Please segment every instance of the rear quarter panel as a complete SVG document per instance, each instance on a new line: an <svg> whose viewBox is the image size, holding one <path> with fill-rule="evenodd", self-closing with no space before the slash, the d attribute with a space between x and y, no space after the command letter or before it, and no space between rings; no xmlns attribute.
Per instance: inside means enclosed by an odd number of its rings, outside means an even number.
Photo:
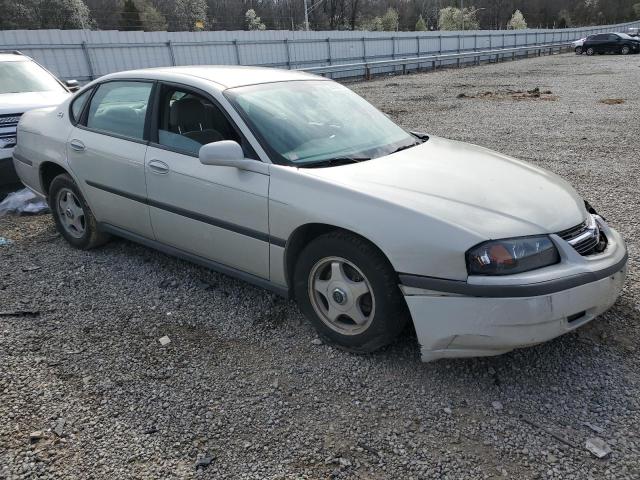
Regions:
<svg viewBox="0 0 640 480"><path fill-rule="evenodd" d="M14 163L17 172L23 183L36 192L46 196L47 192L43 191L40 175L40 169L43 163L52 162L57 164L69 171L66 155L66 142L74 127L68 119L68 100L59 106L43 108L29 111L23 114L17 128L18 132L17 143L14 153Z"/></svg>

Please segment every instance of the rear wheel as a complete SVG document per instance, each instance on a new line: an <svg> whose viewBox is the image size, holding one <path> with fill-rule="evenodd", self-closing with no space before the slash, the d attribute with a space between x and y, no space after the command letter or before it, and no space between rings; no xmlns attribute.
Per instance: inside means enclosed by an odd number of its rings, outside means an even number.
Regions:
<svg viewBox="0 0 640 480"><path fill-rule="evenodd" d="M80 249L91 249L104 243L110 239L108 235L99 231L96 220L78 188L72 178L67 174L62 174L54 177L49 190L49 202L57 229L67 241L73 246Z"/></svg>
<svg viewBox="0 0 640 480"><path fill-rule="evenodd" d="M579 46L575 48L575 52L577 55L581 55L583 52L583 50L581 46Z"/></svg>
<svg viewBox="0 0 640 480"><path fill-rule="evenodd" d="M621 54L624 55L628 55L630 52L631 51L629 46L628 45L624 45L621 49Z"/></svg>
<svg viewBox="0 0 640 480"><path fill-rule="evenodd" d="M386 258L375 246L358 236L342 231L334 231L321 236L311 242L302 252L295 268L294 283L295 296L303 312L325 340L349 351L365 353L373 351L392 342L405 327L409 317L407 308L398 286L397 276Z"/></svg>

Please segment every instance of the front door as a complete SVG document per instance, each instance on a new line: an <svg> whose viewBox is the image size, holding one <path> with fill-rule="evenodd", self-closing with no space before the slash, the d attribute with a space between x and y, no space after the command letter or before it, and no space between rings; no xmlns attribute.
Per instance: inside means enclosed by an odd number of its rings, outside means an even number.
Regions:
<svg viewBox="0 0 640 480"><path fill-rule="evenodd" d="M205 144L221 140L233 140L243 144L247 157L255 156L235 127L219 106L208 95L179 86L164 85L159 88L158 110L152 130L152 141L147 150L145 159L148 198L152 227L158 241L213 262L266 279L269 275L268 197L269 177L266 168L264 174L240 170L235 168L203 165L198 158L199 147Z"/></svg>
<svg viewBox="0 0 640 480"><path fill-rule="evenodd" d="M68 139L67 152L71 169L80 182L82 190L98 221L121 228L148 238L153 238L146 197L144 163L147 146L144 137L147 107L153 86L153 82L131 81L111 81L99 85L89 104L88 109Z"/></svg>

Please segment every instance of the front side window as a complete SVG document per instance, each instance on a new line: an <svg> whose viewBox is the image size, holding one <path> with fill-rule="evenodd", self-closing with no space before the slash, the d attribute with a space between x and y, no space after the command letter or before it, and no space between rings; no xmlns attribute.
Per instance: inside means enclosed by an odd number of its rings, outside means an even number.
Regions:
<svg viewBox="0 0 640 480"><path fill-rule="evenodd" d="M67 91L52 75L33 61L18 60L20 61L10 61L0 62L0 94L35 92L47 92L49 91L62 93Z"/></svg>
<svg viewBox="0 0 640 480"><path fill-rule="evenodd" d="M280 82L228 89L225 94L267 148L274 162L301 166L346 159L357 161L383 156L416 143L415 139L381 112L349 89L335 82L319 80L313 81Z"/></svg>
<svg viewBox="0 0 640 480"><path fill-rule="evenodd" d="M91 100L86 124L88 128L139 140L143 139L147 107L153 83L129 81L115 81L101 84Z"/></svg>
<svg viewBox="0 0 640 480"><path fill-rule="evenodd" d="M161 90L160 101L160 110L158 130L158 143L169 148L192 155L197 155L201 146L210 143L223 140L231 140L242 143L236 131L219 108L204 96L182 89L166 86Z"/></svg>

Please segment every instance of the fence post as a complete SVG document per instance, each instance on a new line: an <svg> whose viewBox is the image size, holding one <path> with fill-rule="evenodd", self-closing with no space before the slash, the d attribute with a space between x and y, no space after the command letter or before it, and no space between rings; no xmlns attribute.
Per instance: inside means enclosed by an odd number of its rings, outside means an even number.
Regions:
<svg viewBox="0 0 640 480"><path fill-rule="evenodd" d="M240 51L237 39L234 39L233 42L235 53L236 57L237 65L241 65L241 62Z"/></svg>
<svg viewBox="0 0 640 480"><path fill-rule="evenodd" d="M83 52L87 65L89 73L89 76L90 80L93 80L95 76L87 45L87 41L82 41L82 48Z"/></svg>
<svg viewBox="0 0 640 480"><path fill-rule="evenodd" d="M442 34L440 33L438 37L439 39L439 55L443 54L442 53Z"/></svg>
<svg viewBox="0 0 640 480"><path fill-rule="evenodd" d="M396 57L396 37L394 36L391 37L392 45L392 59L395 59ZM395 68L394 69L395 71Z"/></svg>
<svg viewBox="0 0 640 480"><path fill-rule="evenodd" d="M366 62L367 60L367 56L366 41L366 37L362 37L363 58L363 62Z"/></svg>
<svg viewBox="0 0 640 480"><path fill-rule="evenodd" d="M173 66L176 66L176 62L175 55L172 43L172 41L170 40L166 42L166 44L168 49L171 62L172 67Z"/></svg>
<svg viewBox="0 0 640 480"><path fill-rule="evenodd" d="M286 56L287 62L286 60L287 68L290 69L291 69L291 56L289 44L289 39L287 38L284 39L284 44L286 51Z"/></svg>
<svg viewBox="0 0 640 480"><path fill-rule="evenodd" d="M332 61L331 44L331 38L329 37L326 38L327 46L327 56L329 65L332 65Z"/></svg>
<svg viewBox="0 0 640 480"><path fill-rule="evenodd" d="M417 46L416 56L419 58L421 54L420 51L420 37L418 34L416 37L416 48ZM418 62L416 69L419 73L420 70L420 63Z"/></svg>

